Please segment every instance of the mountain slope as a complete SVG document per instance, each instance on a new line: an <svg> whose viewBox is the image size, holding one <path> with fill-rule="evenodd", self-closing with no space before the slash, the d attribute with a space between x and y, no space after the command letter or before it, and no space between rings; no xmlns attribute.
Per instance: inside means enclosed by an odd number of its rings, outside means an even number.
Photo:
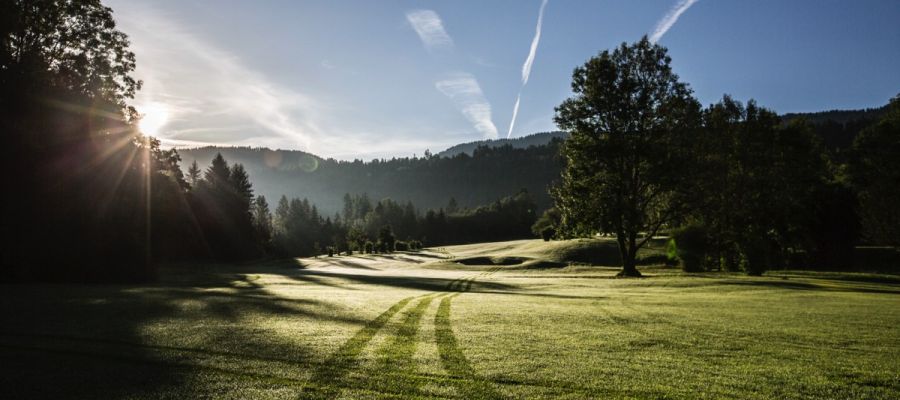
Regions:
<svg viewBox="0 0 900 400"><path fill-rule="evenodd" d="M216 153L221 153L229 163L241 163L248 171L255 193L266 196L270 204L275 204L281 196L307 198L329 216L340 210L344 193L358 194L367 193L374 200L389 198L402 203L410 201L419 209L435 209L446 206L451 198L455 198L460 207L473 207L493 202L500 198L514 194L524 187L531 195L540 211L551 206L547 187L560 175L561 163L557 155L559 141L554 141L546 145L515 149L510 145L495 148L485 147L476 149L472 155L460 153L452 157L407 158L351 162L320 158L304 152L261 149L212 147L179 150L185 171L195 159L204 170Z"/></svg>
<svg viewBox="0 0 900 400"><path fill-rule="evenodd" d="M493 147L500 147L505 145L509 145L515 148L526 148L530 146L539 146L548 144L553 139L564 139L568 137L568 133L561 131L553 131L551 132L543 132L515 138L505 139L493 139L477 141L459 144L451 147L437 154L442 157L452 157L461 153L472 155L475 149L482 146Z"/></svg>

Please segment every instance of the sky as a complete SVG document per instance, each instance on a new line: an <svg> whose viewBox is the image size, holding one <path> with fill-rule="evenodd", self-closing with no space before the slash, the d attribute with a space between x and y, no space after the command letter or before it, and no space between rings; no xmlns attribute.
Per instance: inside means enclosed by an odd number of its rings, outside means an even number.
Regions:
<svg viewBox="0 0 900 400"><path fill-rule="evenodd" d="M555 129L553 109L569 95L572 70L603 50L647 36L669 49L674 71L689 84L703 105L717 102L725 93L743 101L751 99L780 113L880 107L900 90L900 0L474 0L470 1L342 0L106 0L137 57L136 77L144 81L143 88L132 102L144 116L141 130L160 139L164 146L234 145L303 150L325 157L352 160L422 155L427 148L435 153L455 144L483 139L516 137Z"/></svg>

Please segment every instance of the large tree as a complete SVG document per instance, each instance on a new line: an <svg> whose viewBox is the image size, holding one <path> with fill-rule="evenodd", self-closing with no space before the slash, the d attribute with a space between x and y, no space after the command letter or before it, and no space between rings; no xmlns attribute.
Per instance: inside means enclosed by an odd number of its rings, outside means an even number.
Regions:
<svg viewBox="0 0 900 400"><path fill-rule="evenodd" d="M709 106L703 113L704 125L692 142L692 159L690 209L685 215L692 222L703 226L709 235L709 268L724 267L731 270L743 269L752 274L760 274L768 268L785 264L790 253L804 248L809 254L822 254L826 249L835 257L838 243L853 244L853 235L841 235L842 240L834 240L821 235L825 233L850 233L848 224L836 229L831 219L840 218L835 209L844 207L836 203L839 189L832 180L825 151L807 123L801 119L784 124L776 112L759 106L752 99L745 105L726 95L720 102Z"/></svg>
<svg viewBox="0 0 900 400"><path fill-rule="evenodd" d="M892 99L885 114L880 121L862 131L853 144L850 171L853 183L859 192L860 210L864 234L870 243L900 246L900 137L900 94Z"/></svg>
<svg viewBox="0 0 900 400"><path fill-rule="evenodd" d="M689 89L672 70L667 50L645 38L633 44L624 44L612 51L604 51L574 70L572 86L574 95L556 108L555 120L558 126L571 134L561 151L566 163L561 183L552 190L565 227L568 234L587 235L610 233L616 236L623 263L622 276L641 276L636 267L636 254L659 229L676 216L677 194L686 164L679 151L698 122L700 106Z"/></svg>

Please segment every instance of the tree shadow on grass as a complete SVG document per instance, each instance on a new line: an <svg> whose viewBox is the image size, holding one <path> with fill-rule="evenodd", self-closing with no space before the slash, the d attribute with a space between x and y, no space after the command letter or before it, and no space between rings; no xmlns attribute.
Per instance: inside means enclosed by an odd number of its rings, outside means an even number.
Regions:
<svg viewBox="0 0 900 400"><path fill-rule="evenodd" d="M333 258L327 259L318 260L328 265L342 267L370 270L377 270L377 268L374 268L359 262L356 262L340 258Z"/></svg>
<svg viewBox="0 0 900 400"><path fill-rule="evenodd" d="M741 286L764 287L797 290L824 291L849 292L890 294L900 294L900 287L894 288L885 288L850 286L840 286L822 285L809 282L803 282L784 279L776 280L777 279L765 280L747 279L749 280L725 280L717 282L719 284Z"/></svg>
<svg viewBox="0 0 900 400"><path fill-rule="evenodd" d="M364 274L354 274L316 270L300 270L294 273L283 275L289 278L302 281L322 280L318 278L334 278L357 283L431 291L444 291L455 279L390 275ZM477 281L472 284L472 292L478 292L482 290L509 291L517 290L517 286L496 282Z"/></svg>
<svg viewBox="0 0 900 400"><path fill-rule="evenodd" d="M4 373L0 375L4 398L107 398L153 396L184 391L202 396L206 386L197 386L194 377L202 375L204 384L245 385L276 383L299 386L303 383L296 379L315 356L314 351L287 338L266 334L263 327L243 322L245 318L276 319L291 317L363 325L365 321L333 312L329 304L311 300L285 298L269 293L255 282L237 279L221 286L224 292L210 291L208 287L113 285L0 285L0 351ZM248 367L261 362L279 364L284 371L259 373Z"/></svg>

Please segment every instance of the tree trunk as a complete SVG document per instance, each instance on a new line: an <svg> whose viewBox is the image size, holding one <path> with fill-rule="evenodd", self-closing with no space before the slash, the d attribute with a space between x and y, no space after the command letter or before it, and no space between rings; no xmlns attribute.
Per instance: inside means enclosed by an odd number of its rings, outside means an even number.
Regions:
<svg viewBox="0 0 900 400"><path fill-rule="evenodd" d="M636 267L636 239L635 235L631 235L627 239L624 234L617 234L617 240L623 264L623 269L616 275L620 277L638 277L642 276Z"/></svg>

